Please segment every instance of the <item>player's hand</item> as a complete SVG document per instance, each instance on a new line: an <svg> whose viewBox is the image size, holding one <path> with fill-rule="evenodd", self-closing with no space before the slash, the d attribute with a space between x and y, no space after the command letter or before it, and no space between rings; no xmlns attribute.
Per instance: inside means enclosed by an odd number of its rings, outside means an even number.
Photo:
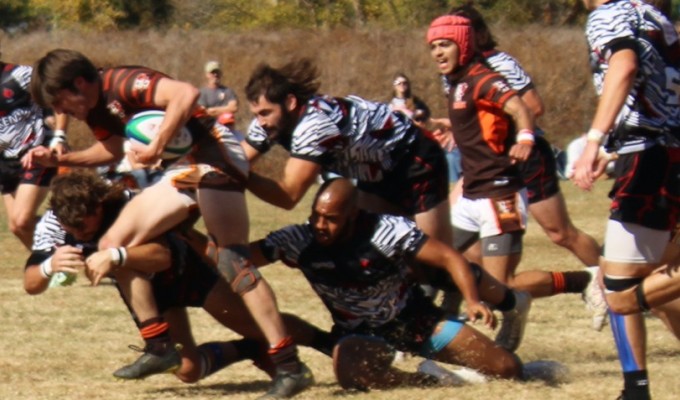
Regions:
<svg viewBox="0 0 680 400"><path fill-rule="evenodd" d="M81 249L67 245L57 247L52 257L52 273L60 272L77 273L79 269L85 269L85 264Z"/></svg>
<svg viewBox="0 0 680 400"><path fill-rule="evenodd" d="M159 149L158 143L156 141L152 141L149 145L145 145L137 142L132 142L130 148L130 152L132 155L134 161L149 167L151 167L159 163L161 159L161 155L163 151L163 147Z"/></svg>
<svg viewBox="0 0 680 400"><path fill-rule="evenodd" d="M445 151L449 152L454 149L456 145L455 141L453 137L453 132L449 129L436 129L432 134L434 138Z"/></svg>
<svg viewBox="0 0 680 400"><path fill-rule="evenodd" d="M488 306L481 302L467 302L466 313L468 317L471 322L481 321L484 325L493 330L496 326L496 319L493 313Z"/></svg>
<svg viewBox="0 0 680 400"><path fill-rule="evenodd" d="M48 148L44 146L38 146L33 148L32 148L22 157L21 161L23 168L28 169L32 168L36 165L40 165L48 167L57 167L57 155Z"/></svg>
<svg viewBox="0 0 680 400"><path fill-rule="evenodd" d="M70 150L68 144L64 142L60 142L51 147L51 150L57 155L61 155L65 154Z"/></svg>
<svg viewBox="0 0 680 400"><path fill-rule="evenodd" d="M584 150L581 156L574 165L574 172L572 179L575 185L584 190L591 190L594 182L597 177L598 169L599 164L597 158L599 151L599 144L594 141L588 141Z"/></svg>
<svg viewBox="0 0 680 400"><path fill-rule="evenodd" d="M516 143L510 148L509 155L513 163L518 162L523 162L528 159L534 144L522 143Z"/></svg>
<svg viewBox="0 0 680 400"><path fill-rule="evenodd" d="M86 275L91 282L93 286L97 286L103 278L107 276L114 268L114 264L111 255L110 249L106 249L95 252L86 259Z"/></svg>

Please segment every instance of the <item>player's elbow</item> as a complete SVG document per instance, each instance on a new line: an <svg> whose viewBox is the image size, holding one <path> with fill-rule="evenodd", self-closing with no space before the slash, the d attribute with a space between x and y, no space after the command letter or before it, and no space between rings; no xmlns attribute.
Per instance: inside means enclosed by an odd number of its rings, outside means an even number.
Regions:
<svg viewBox="0 0 680 400"><path fill-rule="evenodd" d="M30 279L26 278L24 281L24 289L27 294L32 295L36 295L40 294L44 292L46 288L43 282L35 279Z"/></svg>

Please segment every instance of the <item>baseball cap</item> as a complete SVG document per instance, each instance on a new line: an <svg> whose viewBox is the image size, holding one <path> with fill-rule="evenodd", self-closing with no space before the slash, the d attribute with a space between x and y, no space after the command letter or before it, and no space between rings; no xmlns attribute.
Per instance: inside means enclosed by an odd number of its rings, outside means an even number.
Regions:
<svg viewBox="0 0 680 400"><path fill-rule="evenodd" d="M208 73L212 72L216 70L221 70L220 64L216 61L210 61L205 64L205 72Z"/></svg>

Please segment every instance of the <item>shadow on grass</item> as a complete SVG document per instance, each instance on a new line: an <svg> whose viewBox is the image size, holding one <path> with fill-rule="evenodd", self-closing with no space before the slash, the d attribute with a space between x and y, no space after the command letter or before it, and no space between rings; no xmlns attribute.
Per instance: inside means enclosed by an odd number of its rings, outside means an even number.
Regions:
<svg viewBox="0 0 680 400"><path fill-rule="evenodd" d="M175 396L181 398L199 396L211 396L220 397L231 394L244 393L264 394L270 387L272 381L259 380L254 381L230 382L225 383L203 384L190 384L180 387L170 387L151 390L148 392L159 395ZM329 388L337 385L328 381L327 383L317 383L311 388Z"/></svg>

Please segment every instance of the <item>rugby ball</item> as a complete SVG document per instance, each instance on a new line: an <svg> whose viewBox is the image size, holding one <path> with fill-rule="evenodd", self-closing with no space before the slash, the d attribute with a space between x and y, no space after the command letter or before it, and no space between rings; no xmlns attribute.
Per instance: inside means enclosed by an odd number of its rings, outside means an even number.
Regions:
<svg viewBox="0 0 680 400"><path fill-rule="evenodd" d="M165 114L165 111L155 110L141 112L134 115L127 123L125 129L125 136L132 141L147 145L156 137ZM178 158L188 153L192 147L192 137L190 132L184 125L180 130L167 144L161 157L164 159L171 159Z"/></svg>

